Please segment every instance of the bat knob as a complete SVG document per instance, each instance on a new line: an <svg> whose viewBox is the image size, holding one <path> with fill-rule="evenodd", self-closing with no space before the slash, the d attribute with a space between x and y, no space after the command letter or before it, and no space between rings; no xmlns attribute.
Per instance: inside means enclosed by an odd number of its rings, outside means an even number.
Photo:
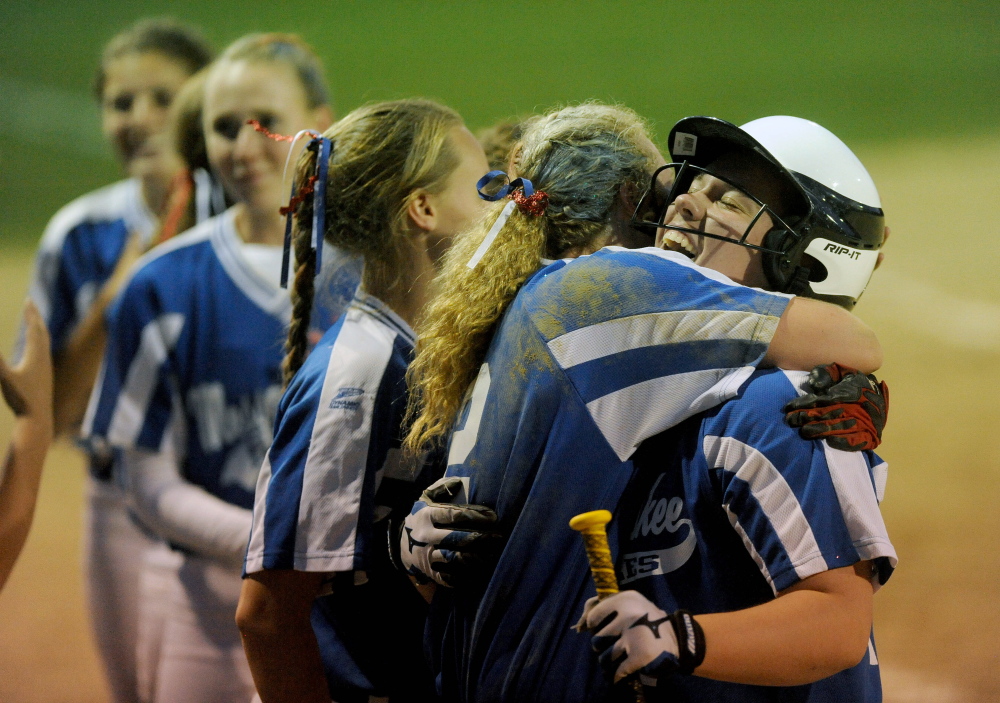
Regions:
<svg viewBox="0 0 1000 703"><path fill-rule="evenodd" d="M605 525L611 521L612 515L610 511L606 510L597 510L576 515L569 521L569 525L572 529L582 532L594 527Z"/></svg>

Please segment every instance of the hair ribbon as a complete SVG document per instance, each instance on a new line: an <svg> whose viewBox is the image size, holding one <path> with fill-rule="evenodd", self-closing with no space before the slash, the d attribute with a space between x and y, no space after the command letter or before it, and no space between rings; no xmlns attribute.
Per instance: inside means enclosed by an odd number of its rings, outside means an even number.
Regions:
<svg viewBox="0 0 1000 703"><path fill-rule="evenodd" d="M519 207L524 213L536 216L543 214L548 201L548 195L542 191L535 192L532 182L526 178L520 178L510 181L506 173L500 170L494 170L483 176L476 184L477 191L480 198L492 203L506 197L510 199L467 264L468 269L474 268L484 256L509 218L515 208ZM484 187L501 175L508 181L493 195L483 192Z"/></svg>
<svg viewBox="0 0 1000 703"><path fill-rule="evenodd" d="M314 130L309 129L301 130L293 136L272 133L256 120L250 119L246 122L268 138L277 141L290 143L283 171L282 183L286 180L288 168L295 145L299 139L307 135L312 136L306 148L317 148L317 159L316 172L300 187L293 181L288 204L280 209L280 213L286 216L280 284L282 288L287 288L291 256L291 233L294 211L306 195L312 194L314 201L311 240L311 246L315 259L314 276L318 274L321 268L323 233L325 229L325 198L332 144L331 140Z"/></svg>

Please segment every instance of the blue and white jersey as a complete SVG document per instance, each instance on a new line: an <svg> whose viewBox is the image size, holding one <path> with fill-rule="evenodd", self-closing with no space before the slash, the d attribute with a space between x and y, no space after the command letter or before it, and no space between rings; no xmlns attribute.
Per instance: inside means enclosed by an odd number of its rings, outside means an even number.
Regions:
<svg viewBox="0 0 1000 703"><path fill-rule="evenodd" d="M607 247L590 256L548 265L525 284L503 318L450 442L447 475L468 478L467 494L455 500L488 505L498 512L502 531L510 536L495 572L483 591L439 589L432 605L429 638L445 699L468 701L597 701L604 693L591 684L602 679L593 666L589 640L569 629L594 591L580 539L567 525L571 516L590 510L615 508L631 475L630 456L643 440L733 396L763 357L790 297L739 286L720 274L693 265L685 256L656 249L628 250Z"/></svg>
<svg viewBox="0 0 1000 703"><path fill-rule="evenodd" d="M76 325L85 317L102 285L110 278L130 236L136 234L144 247L150 242L156 227L156 220L144 204L138 179L128 179L105 187L77 199L60 209L48 224L39 247L29 294L38 307L49 329L53 353L57 354L62 351Z"/></svg>
<svg viewBox="0 0 1000 703"><path fill-rule="evenodd" d="M126 287L109 311L109 341L104 363L85 420L84 432L95 442L105 441L115 447L175 452L184 478L223 500L247 508L252 507L257 474L271 439L273 418L281 392L280 366L291 313L289 294L278 286L277 270L273 280L262 275L247 258L235 227L232 209L159 246L138 263ZM340 291L340 306L314 310L314 324L332 324L354 292L350 284ZM317 281L317 290L325 289L326 278ZM323 270L331 273L339 267L332 264Z"/></svg>
<svg viewBox="0 0 1000 703"><path fill-rule="evenodd" d="M617 563L620 586L638 590L669 613L681 607L697 614L735 611L768 602L785 589L815 574L869 560L874 564L873 587L886 583L897 561L878 507L886 484L887 466L874 452L842 452L821 441L806 441L783 422L782 406L797 395L807 378L805 372L757 371L741 390L738 397L645 442L633 458L635 473L611 527L619 544ZM693 676L662 677L656 689L648 689L647 700L745 702L873 703L882 700L878 662L873 639L868 653L858 665L808 686L766 687L719 682Z"/></svg>
<svg viewBox="0 0 1000 703"><path fill-rule="evenodd" d="M292 380L278 407L274 438L258 479L251 537L245 564L246 574L269 568L324 572L366 572L375 551L381 560L386 544L369 545L372 524L386 518L392 508L409 508L413 501L414 466L401 461L400 429L407 402L405 374L412 357L415 338L410 326L377 298L359 292L343 317L324 336Z"/></svg>
<svg viewBox="0 0 1000 703"><path fill-rule="evenodd" d="M333 699L343 700L360 693L387 695L394 676L419 689L413 677L422 674L428 689L431 681L420 654L424 607L408 580L388 565L386 519L392 512L405 515L423 486L417 484L417 466L401 460L402 424L407 402L406 370L413 356L414 335L407 323L378 299L360 292L339 322L327 332L290 383L279 405L273 442L258 479L252 529L244 572L278 569L335 573L333 595L318 600L312 617ZM408 666L415 666L417 674L404 673Z"/></svg>

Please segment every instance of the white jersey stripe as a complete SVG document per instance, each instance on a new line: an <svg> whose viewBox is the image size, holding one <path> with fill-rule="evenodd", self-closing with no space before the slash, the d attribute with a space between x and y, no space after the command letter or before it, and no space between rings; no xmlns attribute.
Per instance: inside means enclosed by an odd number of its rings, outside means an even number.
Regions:
<svg viewBox="0 0 1000 703"><path fill-rule="evenodd" d="M654 378L624 388L591 401L586 406L591 416L618 457L624 462L641 442L695 414L713 407L734 396L743 382L754 370L753 366L731 369L709 369Z"/></svg>
<svg viewBox="0 0 1000 703"><path fill-rule="evenodd" d="M736 311L704 310L685 310L668 312L655 312L610 320L571 331L549 341L548 346L559 365L565 369L611 355L645 347L673 343L678 339L686 342L738 339L748 340L771 339L778 323L779 317Z"/></svg>
<svg viewBox="0 0 1000 703"><path fill-rule="evenodd" d="M799 502L785 479L773 464L758 450L734 438L708 435L704 438L703 449L709 468L720 468L732 473L745 482L772 526L800 580L828 569L818 543Z"/></svg>
<svg viewBox="0 0 1000 703"><path fill-rule="evenodd" d="M146 324L142 331L140 345L129 368L124 385L115 405L113 416L106 437L112 445L132 447L142 428L151 398L159 382L160 368L170 351L176 344L185 323L185 317L179 313L167 313Z"/></svg>
<svg viewBox="0 0 1000 703"><path fill-rule="evenodd" d="M895 569L898 560L887 533L864 457L860 452L846 452L835 449L823 442L825 456L844 520L854 545L862 559L872 559L878 556L888 556L891 566ZM880 585L876 574L871 581L876 590ZM885 462L880 465L888 470Z"/></svg>
<svg viewBox="0 0 1000 703"><path fill-rule="evenodd" d="M876 499L880 505L884 498L888 475L888 466L886 462L882 462L872 467L872 472L876 495Z"/></svg>
<svg viewBox="0 0 1000 703"><path fill-rule="evenodd" d="M395 332L352 305L332 349L310 441L310 449L305 466L296 533L294 569L306 571L350 571L354 569L356 534L365 476L365 471L358 469L367 463L375 398L392 353Z"/></svg>

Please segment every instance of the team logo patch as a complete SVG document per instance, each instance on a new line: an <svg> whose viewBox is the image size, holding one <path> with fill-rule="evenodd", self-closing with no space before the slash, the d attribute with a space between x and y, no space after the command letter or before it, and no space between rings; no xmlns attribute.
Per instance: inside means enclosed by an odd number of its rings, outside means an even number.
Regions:
<svg viewBox="0 0 1000 703"><path fill-rule="evenodd" d="M329 409L357 410L360 406L361 402L360 398L364 393L364 389L353 387L343 387L338 390L336 396L330 401Z"/></svg>

